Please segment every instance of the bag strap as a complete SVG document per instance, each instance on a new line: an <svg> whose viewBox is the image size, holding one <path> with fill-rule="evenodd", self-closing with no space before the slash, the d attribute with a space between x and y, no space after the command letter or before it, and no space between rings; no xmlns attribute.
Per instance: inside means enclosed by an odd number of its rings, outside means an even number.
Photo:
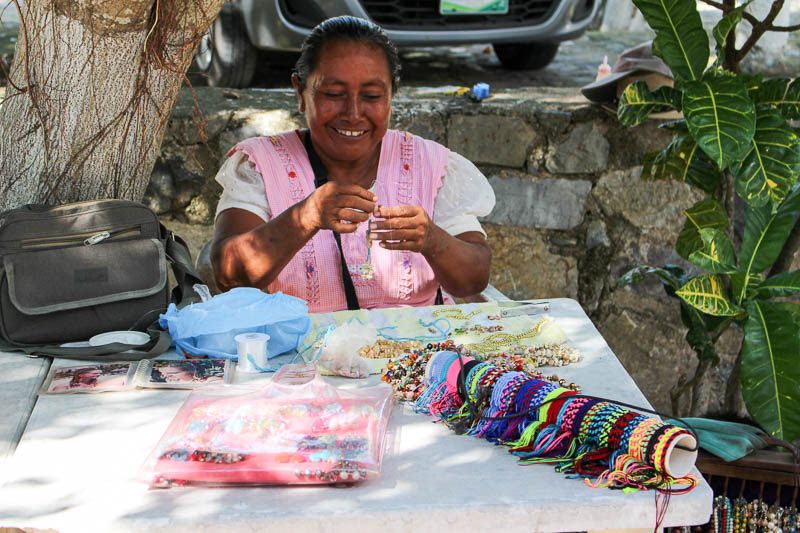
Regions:
<svg viewBox="0 0 800 533"><path fill-rule="evenodd" d="M0 351L20 351L31 357L47 356L92 361L135 361L143 359L150 359L158 356L167 351L172 343L172 339L168 332L159 328L156 321L147 330L150 340L142 345L133 345L122 343L112 343L100 346L78 347L63 347L59 345L24 346L8 344L0 338Z"/></svg>
<svg viewBox="0 0 800 533"><path fill-rule="evenodd" d="M341 241L341 235L331 229L339 251L343 285L347 303L348 310L359 310L360 307L355 289L345 258ZM315 149L311 140L310 132L306 131L304 134L304 143L314 175L314 180L315 188L318 188L328 182L328 172Z"/></svg>
<svg viewBox="0 0 800 533"><path fill-rule="evenodd" d="M194 284L204 284L194 268L188 247L184 240L160 224L160 231L165 244L166 256L171 265L176 281L176 285L172 290L171 301L179 307L183 307L191 303L199 303L202 299L193 289Z"/></svg>

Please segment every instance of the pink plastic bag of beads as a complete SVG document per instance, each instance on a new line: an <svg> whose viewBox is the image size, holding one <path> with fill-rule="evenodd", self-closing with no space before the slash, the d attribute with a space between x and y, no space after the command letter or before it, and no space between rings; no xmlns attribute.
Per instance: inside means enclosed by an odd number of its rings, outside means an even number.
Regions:
<svg viewBox="0 0 800 533"><path fill-rule="evenodd" d="M205 388L191 393L143 466L141 476L152 488L199 484L218 485L353 484L379 476L388 421L393 403L391 387L385 384L348 390L341 390L323 381L313 365L285 365L266 387L259 389L237 386Z"/></svg>

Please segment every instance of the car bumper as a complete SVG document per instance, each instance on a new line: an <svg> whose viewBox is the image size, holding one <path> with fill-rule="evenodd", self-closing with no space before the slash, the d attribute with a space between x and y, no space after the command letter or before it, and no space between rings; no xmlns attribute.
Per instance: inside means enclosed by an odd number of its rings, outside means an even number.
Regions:
<svg viewBox="0 0 800 533"><path fill-rule="evenodd" d="M558 42L578 37L584 32L596 15L600 2L594 2L591 14L576 22L571 21L575 7L581 0L567 0L560 3L547 19L535 25L503 28L459 30L406 30L386 29L390 39L398 46L425 46L479 43L549 42ZM293 23L285 16L279 5L279 0L239 0L250 39L255 48L281 50L298 50L311 29ZM327 0L321 8L327 17L348 14L367 19L372 19L357 0Z"/></svg>

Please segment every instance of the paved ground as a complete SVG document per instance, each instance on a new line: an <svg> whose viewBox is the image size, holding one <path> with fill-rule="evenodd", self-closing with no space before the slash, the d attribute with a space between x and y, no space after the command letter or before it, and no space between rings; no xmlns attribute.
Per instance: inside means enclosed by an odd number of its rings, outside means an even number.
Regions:
<svg viewBox="0 0 800 533"><path fill-rule="evenodd" d="M496 89L534 86L579 87L594 79L597 66L602 60L604 55L608 55L611 65L624 49L649 39L653 36L648 31L613 33L593 31L576 40L563 43L553 63L541 71L508 71L501 67L489 44L467 46L418 48L401 50L403 65L402 83L407 86L473 85L478 82L486 82ZM790 38L789 43L780 59L768 67L761 58L754 57L755 68L769 76L797 76L800 71L800 32L795 32ZM16 39L16 14L14 6L9 4L9 0L0 0L0 59L12 55ZM285 54L278 58L280 65L262 68L255 81L255 86L265 88L287 87L289 83L289 72L296 56ZM706 23L710 28L714 21Z"/></svg>
<svg viewBox="0 0 800 533"><path fill-rule="evenodd" d="M597 66L607 53L612 64L620 52L629 47L651 38L650 34L641 32L614 34L591 32L578 40L562 43L558 54L552 64L540 71L510 71L503 69L489 44L464 46L411 48L400 50L403 62L402 84L408 86L472 85L478 82L485 82L496 88L507 88L531 86L552 86L559 87L582 86L594 79ZM265 88L286 87L289 79L291 56L280 57L284 65L265 69L256 79L256 86Z"/></svg>

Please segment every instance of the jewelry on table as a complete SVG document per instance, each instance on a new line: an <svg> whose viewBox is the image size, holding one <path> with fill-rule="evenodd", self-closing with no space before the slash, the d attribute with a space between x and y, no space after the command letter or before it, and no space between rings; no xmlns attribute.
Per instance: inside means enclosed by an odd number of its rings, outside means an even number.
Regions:
<svg viewBox="0 0 800 533"><path fill-rule="evenodd" d="M396 358L401 356L406 353L409 353L422 347L421 343L417 341L399 341L381 338L378 338L375 343L362 347L359 351L359 355L369 359Z"/></svg>
<svg viewBox="0 0 800 533"><path fill-rule="evenodd" d="M451 307L449 308L444 308L433 311L433 317L438 318L442 317L449 318L455 320L468 320L473 317L481 314L481 311L473 311L469 313L465 313L462 309L456 308Z"/></svg>
<svg viewBox="0 0 800 533"><path fill-rule="evenodd" d="M497 332L490 335L478 342L465 345L465 347L471 351L480 353L499 352L508 347L516 345L526 339L533 339L539 334L544 325L548 320L543 318L531 329L518 334L514 334L502 332Z"/></svg>
<svg viewBox="0 0 800 533"><path fill-rule="evenodd" d="M502 325L492 326L485 326L478 324L474 324L476 325L458 327L453 330L453 334L480 333L492 333L502 331L504 329Z"/></svg>

